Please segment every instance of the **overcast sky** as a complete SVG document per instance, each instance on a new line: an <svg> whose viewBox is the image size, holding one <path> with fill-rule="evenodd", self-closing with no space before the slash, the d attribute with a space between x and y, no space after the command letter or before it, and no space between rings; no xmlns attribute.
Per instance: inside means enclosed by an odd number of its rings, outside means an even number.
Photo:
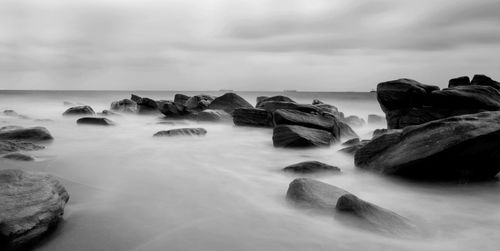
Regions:
<svg viewBox="0 0 500 251"><path fill-rule="evenodd" d="M495 0L242 0L29 0L0 0L0 89L122 89L173 90L273 90L294 89L308 91L369 91L379 82L404 77L413 78L423 83L445 86L449 78L477 73L487 74L500 80L500 1Z"/></svg>

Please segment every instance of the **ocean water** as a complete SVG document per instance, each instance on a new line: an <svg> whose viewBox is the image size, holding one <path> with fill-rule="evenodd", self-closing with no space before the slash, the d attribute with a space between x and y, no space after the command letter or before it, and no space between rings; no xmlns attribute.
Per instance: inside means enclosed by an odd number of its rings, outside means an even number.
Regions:
<svg viewBox="0 0 500 251"><path fill-rule="evenodd" d="M272 144L272 129L239 127L228 124L199 123L191 121L179 121L177 125L157 124L163 117L128 115L110 118L118 124L112 127L78 126L74 117L64 117L60 115L69 107L62 105L64 101L91 105L97 111L109 108L110 102L129 97L131 92L84 92L0 91L0 110L12 109L31 118L23 119L0 115L0 125L45 126L56 139L43 150L31 153L39 160L29 163L0 159L0 168L14 168L51 173L61 180L71 196L65 210L64 221L36 250L259 250L497 250L500 245L500 185L496 182L465 184L411 182L355 169L352 158L337 152L339 144L328 148L296 150L274 148ZM289 183L298 176L283 173L281 169L290 164L308 160L317 160L340 167L342 174L315 176L318 180L343 188L366 200L393 211L407 218L417 226L418 231L410 236L380 234L359 226L348 225L329 215L322 215L295 208L286 201L285 196ZM356 115L366 119L368 114L383 114L373 93L310 93L294 92L285 94L299 102L310 103L314 97L336 106L347 115ZM179 127L205 127L209 133L204 137L152 138L153 133ZM157 99L173 99L175 92L138 92L133 93ZM367 125L354 130L363 138L370 138L373 130L380 126ZM254 104L258 95L275 95L280 93L254 93L244 92L239 94ZM182 92L189 95L208 92ZM39 121L35 119L50 119L50 121Z"/></svg>

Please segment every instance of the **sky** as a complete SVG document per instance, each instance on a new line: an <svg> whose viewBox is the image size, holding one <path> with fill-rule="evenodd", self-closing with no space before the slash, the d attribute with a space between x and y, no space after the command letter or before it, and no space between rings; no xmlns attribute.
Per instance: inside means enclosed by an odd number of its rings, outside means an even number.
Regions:
<svg viewBox="0 0 500 251"><path fill-rule="evenodd" d="M237 91L277 91L288 89L303 91L368 91L376 88L377 83L400 78L411 78L426 84L446 86L450 78L481 73L500 80L500 0L222 0L0 0L0 89L124 90L208 90L231 89Z"/></svg>

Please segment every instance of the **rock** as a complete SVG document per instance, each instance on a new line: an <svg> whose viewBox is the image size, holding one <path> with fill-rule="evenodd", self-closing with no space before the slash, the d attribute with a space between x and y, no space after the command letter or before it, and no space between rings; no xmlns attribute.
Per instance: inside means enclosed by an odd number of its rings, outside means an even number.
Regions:
<svg viewBox="0 0 500 251"><path fill-rule="evenodd" d="M299 178L294 180L290 183L287 191L286 198L295 205L300 207L307 208L322 210L333 213L336 209L337 200L342 196L350 193L342 189L322 182L307 178Z"/></svg>
<svg viewBox="0 0 500 251"><path fill-rule="evenodd" d="M500 92L494 88L489 86L472 86L460 86L453 88L444 89L440 91L432 92L429 97L433 107L445 108L459 110L466 110L489 111L500 110Z"/></svg>
<svg viewBox="0 0 500 251"><path fill-rule="evenodd" d="M110 120L106 118L94 117L84 117L77 120L77 124L82 125L93 125L108 126L115 125L115 123Z"/></svg>
<svg viewBox="0 0 500 251"><path fill-rule="evenodd" d="M359 143L360 143L360 139L358 138L353 138L349 140L348 140L343 143L342 142L342 146L350 146L355 145Z"/></svg>
<svg viewBox="0 0 500 251"><path fill-rule="evenodd" d="M373 114L369 114L368 117L368 124L386 124L386 121L384 116L377 115Z"/></svg>
<svg viewBox="0 0 500 251"><path fill-rule="evenodd" d="M482 180L494 178L500 170L500 166L496 164L500 159L500 112L484 112L481 113L451 117L387 133L377 137L356 152L355 157L355 165L361 168L414 179L435 180Z"/></svg>
<svg viewBox="0 0 500 251"><path fill-rule="evenodd" d="M339 152L344 153L350 155L355 155L355 153L369 142L371 140L363 140L356 143L352 144L351 144L346 147L339 150Z"/></svg>
<svg viewBox="0 0 500 251"><path fill-rule="evenodd" d="M339 112L337 107L333 106L334 105L327 104L317 99L314 99L312 103L312 105L316 106L317 107L323 112L329 113L334 115L340 118L342 118L344 117L342 113Z"/></svg>
<svg viewBox="0 0 500 251"><path fill-rule="evenodd" d="M196 117L198 122L218 122L231 121L232 119L231 115L223 110L215 110L207 109L198 113Z"/></svg>
<svg viewBox="0 0 500 251"><path fill-rule="evenodd" d="M8 130L4 131L0 131L0 140L16 140L31 141L35 141L52 140L53 138L47 129L43 127L33 127L31 128L25 128Z"/></svg>
<svg viewBox="0 0 500 251"><path fill-rule="evenodd" d="M355 127L360 127L364 126L365 122L363 119L358 117L354 115L353 115L346 117L342 120L345 122L350 126Z"/></svg>
<svg viewBox="0 0 500 251"><path fill-rule="evenodd" d="M391 129L381 128L383 129L378 129L374 130L373 135L372 133L372 138L374 138L386 133L392 131L397 130L401 130L399 129Z"/></svg>
<svg viewBox="0 0 500 251"><path fill-rule="evenodd" d="M185 103L185 105L188 110L197 111L201 111L205 109L207 109L210 104L215 98L214 96L206 95L197 95L189 98Z"/></svg>
<svg viewBox="0 0 500 251"><path fill-rule="evenodd" d="M500 90L500 83L496 81L485 75L477 74L476 76L475 74L471 82L472 85L487 86L489 86L495 88L496 90Z"/></svg>
<svg viewBox="0 0 500 251"><path fill-rule="evenodd" d="M285 102L296 103L295 101L290 98L285 96L277 95L278 96L266 97L260 97L260 100L258 97L257 101L256 108L263 108L263 103L268 102Z"/></svg>
<svg viewBox="0 0 500 251"><path fill-rule="evenodd" d="M3 114L7 116L15 117L19 116L19 114L13 110L5 110L4 109Z"/></svg>
<svg viewBox="0 0 500 251"><path fill-rule="evenodd" d="M190 96L189 96L182 94L175 94L174 98L174 102L178 104L185 105L185 103L186 103L188 99L189 101Z"/></svg>
<svg viewBox="0 0 500 251"><path fill-rule="evenodd" d="M250 108L238 108L233 111L233 121L235 125L240 126L246 126L267 127L273 127L273 120L272 113L262 109Z"/></svg>
<svg viewBox="0 0 500 251"><path fill-rule="evenodd" d="M257 97L256 98L256 103L257 105L256 106L264 100L270 97L266 96L259 96Z"/></svg>
<svg viewBox="0 0 500 251"><path fill-rule="evenodd" d="M9 170L0 170L0 212L0 246L8 250L23 250L36 242L59 223L64 212L64 207L69 199L69 195L63 186L52 176L47 174L8 169Z"/></svg>
<svg viewBox="0 0 500 251"><path fill-rule="evenodd" d="M5 153L18 151L22 150L23 151L27 151L40 150L45 148L46 147L29 142L28 142L13 140L0 140L0 153Z"/></svg>
<svg viewBox="0 0 500 251"><path fill-rule="evenodd" d="M121 115L112 111L108 110L104 110L98 115L105 116L121 116Z"/></svg>
<svg viewBox="0 0 500 251"><path fill-rule="evenodd" d="M291 165L284 168L283 171L288 172L300 173L305 174L319 173L326 172L340 172L340 170L338 167L329 165L321 162L315 161L305 161L307 162L302 162Z"/></svg>
<svg viewBox="0 0 500 251"><path fill-rule="evenodd" d="M72 107L66 110L63 114L63 115L67 116L72 115L95 115L95 113L93 109L89 106L85 105L86 106L80 106Z"/></svg>
<svg viewBox="0 0 500 251"><path fill-rule="evenodd" d="M136 103L140 102L142 98L140 96L133 94L131 94L131 100Z"/></svg>
<svg viewBox="0 0 500 251"><path fill-rule="evenodd" d="M123 100L112 102L110 109L113 111L115 111L127 113L137 113L137 103L129 99L123 99Z"/></svg>
<svg viewBox="0 0 500 251"><path fill-rule="evenodd" d="M137 103L137 110L138 114L152 114L159 113L159 110L158 105L156 101L152 99L144 97L140 97L136 95L132 94L131 98L132 100L133 101Z"/></svg>
<svg viewBox="0 0 500 251"><path fill-rule="evenodd" d="M2 158L13 160L22 161L35 161L35 158L33 156L21 153L8 153L10 154L3 155Z"/></svg>
<svg viewBox="0 0 500 251"><path fill-rule="evenodd" d="M424 105L427 100L428 94L435 90L439 90L439 87L435 86L431 86L422 84L414 80L408 79L401 79L397 80L385 82L378 84L377 89L377 99L383 111L385 112L393 110L399 110L405 108L420 107Z"/></svg>
<svg viewBox="0 0 500 251"><path fill-rule="evenodd" d="M334 139L333 135L329 132L324 130L317 129L294 125L277 125L273 131L273 143L275 147L322 147L330 145Z"/></svg>
<svg viewBox="0 0 500 251"><path fill-rule="evenodd" d="M156 137L161 136L202 136L206 134L208 132L203 128L178 128L180 129L175 129L163 131L160 131L153 135L154 136Z"/></svg>
<svg viewBox="0 0 500 251"><path fill-rule="evenodd" d="M223 110L226 112L231 114L234 110L234 109L241 108L253 108L253 106L244 99L238 95L234 93L228 93L216 98L209 104L208 109L217 110Z"/></svg>
<svg viewBox="0 0 500 251"><path fill-rule="evenodd" d="M303 112L308 113L322 114L323 113L321 109L315 106L306 104L299 104L291 102L271 101L267 102L263 102L260 106L259 108L271 112L273 112L279 109L295 110Z"/></svg>
<svg viewBox="0 0 500 251"><path fill-rule="evenodd" d="M468 76L464 76L455 78L449 80L449 83L448 87L451 88L459 86L467 86L471 84L471 82Z"/></svg>
<svg viewBox="0 0 500 251"><path fill-rule="evenodd" d="M23 127L15 125L10 125L8 126L4 126L0 128L0 132L7 131L11 130L22 129Z"/></svg>
<svg viewBox="0 0 500 251"><path fill-rule="evenodd" d="M312 104L315 105L320 105L325 104L325 103L318 99L313 99L313 100Z"/></svg>
<svg viewBox="0 0 500 251"><path fill-rule="evenodd" d="M181 117L188 115L192 114L191 113L187 108L185 105L176 102L168 101L161 101L163 102L159 102L159 109L161 113L168 117L176 118Z"/></svg>

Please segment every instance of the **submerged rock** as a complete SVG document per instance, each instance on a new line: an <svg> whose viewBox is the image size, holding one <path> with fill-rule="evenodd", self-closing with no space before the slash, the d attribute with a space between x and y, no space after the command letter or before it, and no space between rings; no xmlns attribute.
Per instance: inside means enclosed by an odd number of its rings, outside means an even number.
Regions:
<svg viewBox="0 0 500 251"><path fill-rule="evenodd" d="M230 121L231 119L231 115L223 110L215 110L207 109L198 113L196 117L198 121L207 122L217 122Z"/></svg>
<svg viewBox="0 0 500 251"><path fill-rule="evenodd" d="M273 120L272 113L262 109L250 108L238 108L233 111L233 121L235 125L240 126L246 126L267 127L273 127Z"/></svg>
<svg viewBox="0 0 500 251"><path fill-rule="evenodd" d="M1 131L0 132L0 140L14 140L33 141L37 141L52 140L53 138L51 134L49 132L45 127L33 127L31 128L24 128Z"/></svg>
<svg viewBox="0 0 500 251"><path fill-rule="evenodd" d="M137 113L137 103L129 99L124 99L122 100L113 102L111 105L110 109L113 111L116 111L126 113Z"/></svg>
<svg viewBox="0 0 500 251"><path fill-rule="evenodd" d="M2 158L13 160L24 161L35 161L35 158L33 156L21 153L8 153L10 154L3 155Z"/></svg>
<svg viewBox="0 0 500 251"><path fill-rule="evenodd" d="M161 113L168 117L176 118L185 116L191 114L191 113L187 108L185 105L176 102L168 101L161 101L163 102L159 102L159 109Z"/></svg>
<svg viewBox="0 0 500 251"><path fill-rule="evenodd" d="M500 112L485 112L481 113L458 116L429 122L421 125L408 127L402 130L396 130L377 137L356 152L355 157L355 163L358 167L370 170L417 179L464 180L477 180L492 179L500 170L500 166L496 163L500 162Z"/></svg>
<svg viewBox="0 0 500 251"><path fill-rule="evenodd" d="M64 207L69 199L69 195L63 186L52 176L47 174L30 172L19 170L0 170L0 212L0 246L8 250L22 250L33 244L41 238L46 233L57 225L61 219L64 212Z"/></svg>
<svg viewBox="0 0 500 251"><path fill-rule="evenodd" d="M31 151L44 149L46 147L39 145L33 143L15 140L0 140L0 153L2 153L13 152L22 150L25 151Z"/></svg>
<svg viewBox="0 0 500 251"><path fill-rule="evenodd" d="M209 104L208 109L215 110L223 110L228 113L232 113L235 109L240 108L253 108L253 106L240 96L234 93L228 93L216 98Z"/></svg>
<svg viewBox="0 0 500 251"><path fill-rule="evenodd" d="M79 119L75 122L78 124L91 125L110 126L116 124L110 120L106 118L94 117L84 117Z"/></svg>
<svg viewBox="0 0 500 251"><path fill-rule="evenodd" d="M175 129L163 131L160 131L153 135L154 137L165 136L202 136L206 134L208 132L203 128L178 128L180 129Z"/></svg>
<svg viewBox="0 0 500 251"><path fill-rule="evenodd" d="M334 139L333 135L329 132L324 130L305 127L301 126L293 125L277 125L273 130L273 143L275 147L286 147L290 148L301 147L324 147L330 145Z"/></svg>
<svg viewBox="0 0 500 251"><path fill-rule="evenodd" d="M75 115L95 115L95 111L89 106L85 105L86 106L78 106L72 107L66 110L66 111L62 114L66 116Z"/></svg>
<svg viewBox="0 0 500 251"><path fill-rule="evenodd" d="M160 112L158 106L157 102L155 100L145 97L140 97L136 95L132 94L131 98L132 100L133 101L137 103L137 110L138 114L153 114L158 113Z"/></svg>
<svg viewBox="0 0 500 251"><path fill-rule="evenodd" d="M336 208L337 200L343 195L350 193L342 189L313 179L305 178L299 178L294 180L290 183L287 191L286 198L297 206L322 210L333 212Z"/></svg>
<svg viewBox="0 0 500 251"><path fill-rule="evenodd" d="M341 171L338 167L329 165L318 161L304 161L306 162L302 162L291 165L284 168L283 171L288 172L300 173L305 174L319 173L328 172L335 172L337 173Z"/></svg>
<svg viewBox="0 0 500 251"><path fill-rule="evenodd" d="M121 116L121 115L112 111L108 110L104 110L98 115L107 116Z"/></svg>

